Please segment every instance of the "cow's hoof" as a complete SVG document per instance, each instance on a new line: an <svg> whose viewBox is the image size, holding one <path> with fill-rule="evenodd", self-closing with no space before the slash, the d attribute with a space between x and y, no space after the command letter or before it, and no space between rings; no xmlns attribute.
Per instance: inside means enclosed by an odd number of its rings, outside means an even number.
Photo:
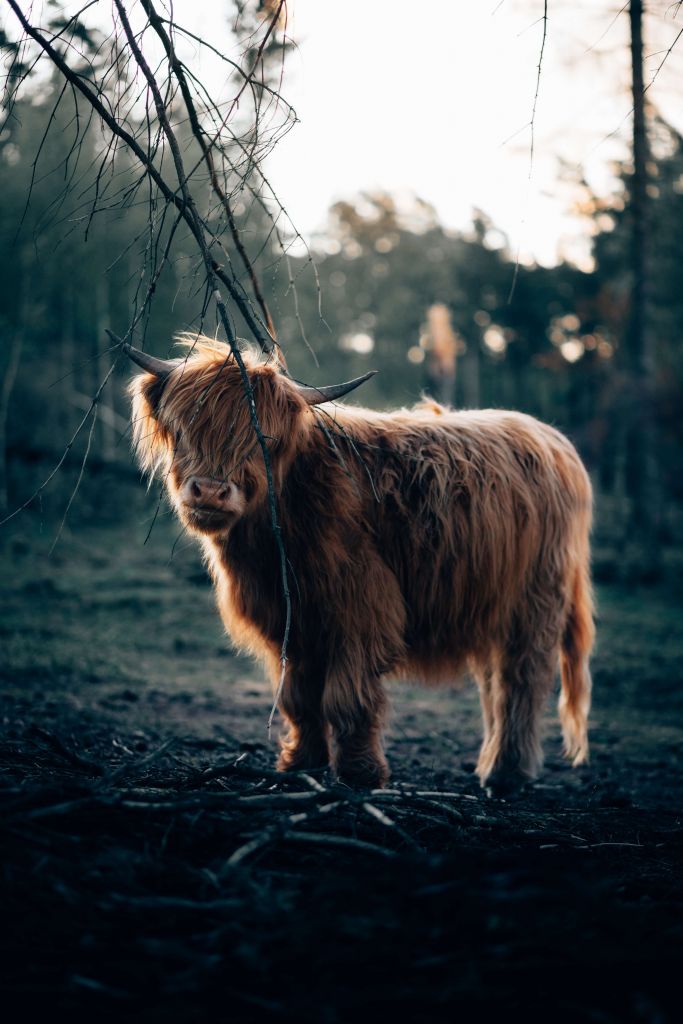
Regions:
<svg viewBox="0 0 683 1024"><path fill-rule="evenodd" d="M377 789L384 788L390 779L390 772L387 763L367 763L345 763L336 765L337 780L342 784L357 789Z"/></svg>
<svg viewBox="0 0 683 1024"><path fill-rule="evenodd" d="M487 777L481 780L481 785L485 790L488 797L507 799L520 794L532 780L528 775L516 769L502 769L494 771Z"/></svg>
<svg viewBox="0 0 683 1024"><path fill-rule="evenodd" d="M277 770L284 772L311 771L323 770L329 767L329 755L327 751L304 750L287 750L280 753L277 763Z"/></svg>

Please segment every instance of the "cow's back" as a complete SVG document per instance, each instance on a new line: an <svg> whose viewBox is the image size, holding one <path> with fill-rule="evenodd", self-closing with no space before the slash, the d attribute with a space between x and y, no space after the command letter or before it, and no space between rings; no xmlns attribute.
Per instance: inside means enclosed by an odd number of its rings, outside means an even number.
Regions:
<svg viewBox="0 0 683 1024"><path fill-rule="evenodd" d="M417 413L401 413L375 419L376 435L371 459L376 498L369 503L377 547L399 581L407 612L407 645L412 661L428 667L428 674L453 676L454 661L484 653L507 636L517 607L539 594L556 593L560 603L574 562L581 556L590 523L591 493L589 478L572 444L560 432L524 414L492 410L431 414L422 407Z"/></svg>

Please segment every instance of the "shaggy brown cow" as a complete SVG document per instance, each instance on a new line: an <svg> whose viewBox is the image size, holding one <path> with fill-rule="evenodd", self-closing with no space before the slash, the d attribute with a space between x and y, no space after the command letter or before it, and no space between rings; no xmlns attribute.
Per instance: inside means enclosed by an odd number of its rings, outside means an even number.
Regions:
<svg viewBox="0 0 683 1024"><path fill-rule="evenodd" d="M453 681L468 668L479 683L485 735L476 770L483 785L502 790L536 776L541 765L540 718L560 660L561 672L560 713L566 752L576 766L588 759L587 722L591 688L588 661L594 633L589 573L590 481L574 447L557 430L521 413L495 410L454 412L430 402L391 413L320 403L327 394L299 386L282 371L244 355L262 430L268 440L283 540L288 560L293 614L281 708L288 724L278 764L282 770L313 769L332 763L340 779L355 785L382 786L389 776L380 738L386 702L382 678L390 674L432 682ZM129 349L129 354L149 371L132 381L135 446L143 468L160 471L181 522L199 538L214 581L221 617L235 644L264 659L274 684L280 679L279 656L285 624L278 551L271 524L265 467L253 430L239 370L225 345L202 337L183 360L159 361Z"/></svg>

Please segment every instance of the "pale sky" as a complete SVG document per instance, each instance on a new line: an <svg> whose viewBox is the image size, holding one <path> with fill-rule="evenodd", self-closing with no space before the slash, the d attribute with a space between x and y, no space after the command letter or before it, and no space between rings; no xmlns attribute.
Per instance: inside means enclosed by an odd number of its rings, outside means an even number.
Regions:
<svg viewBox="0 0 683 1024"><path fill-rule="evenodd" d="M609 187L609 161L624 155L629 129L628 18L624 12L609 28L620 6L602 0L551 0L535 123L535 156L529 181L531 119L542 35L543 0L439 0L299 0L291 0L291 29L300 51L290 57L286 93L302 121L273 154L269 169L296 223L307 233L322 225L330 201L366 189L411 190L434 205L445 225L458 229L468 224L473 206L481 208L509 235L513 248L547 263L557 259L558 249L578 257L586 245L576 241L586 228L568 213L569 191L558 182L559 158L582 166L592 184L601 191ZM683 128L679 110L683 49L669 58L651 94ZM683 24L683 14L652 26L657 36L647 51L668 47ZM603 142L606 135L620 127L619 136ZM597 50L586 52L608 30ZM663 54L647 62L655 70Z"/></svg>
<svg viewBox="0 0 683 1024"><path fill-rule="evenodd" d="M309 239L324 227L328 208L336 199L351 198L361 190L383 190L416 195L434 205L446 228L466 229L474 207L484 210L509 237L513 252L549 264L564 255L586 262L586 225L569 212L575 194L560 179L560 161L579 167L598 192L610 190L610 161L626 156L629 131L628 19L620 0L550 0L546 42L535 119L535 155L529 178L531 118L543 30L543 0L304 0L289 0L289 33L299 46L288 58L282 92L296 110L301 121L279 144L267 164L267 174L297 227ZM174 18L234 56L228 25L229 0L173 0ZM651 16L646 27L646 82L651 78L683 24L681 4L650 0ZM683 38L666 62L648 94L671 122L682 132ZM195 60L195 69L218 91L225 79L223 66ZM110 4L104 1L91 12L101 23L110 18Z"/></svg>

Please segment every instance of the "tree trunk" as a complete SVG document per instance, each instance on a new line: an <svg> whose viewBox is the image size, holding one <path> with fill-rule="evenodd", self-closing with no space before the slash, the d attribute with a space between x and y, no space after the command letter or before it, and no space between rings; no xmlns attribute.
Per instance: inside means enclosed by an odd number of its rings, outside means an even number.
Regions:
<svg viewBox="0 0 683 1024"><path fill-rule="evenodd" d="M22 248L19 254L21 272L17 322L13 324L3 319L3 333L7 332L10 336L6 362L2 368L2 378L0 384L0 512L5 513L9 508L7 430L9 407L18 372L23 344L26 321L28 314L28 275L26 254Z"/></svg>
<svg viewBox="0 0 683 1024"><path fill-rule="evenodd" d="M97 357L96 363L97 373L97 388L106 376L111 364L111 357L108 351L109 344L106 333L106 328L110 323L109 294L108 279L103 275L97 281L95 292L96 313L95 320L96 337L95 342ZM116 453L116 432L114 424L116 413L114 405L114 390L110 381L100 396L100 412L105 414L99 416L100 445L102 458L106 461L113 461Z"/></svg>
<svg viewBox="0 0 683 1024"><path fill-rule="evenodd" d="M474 409L479 408L481 403L480 392L480 348L479 339L473 331L467 344L466 353L461 361L463 393L463 407Z"/></svg>
<svg viewBox="0 0 683 1024"><path fill-rule="evenodd" d="M643 0L631 0L629 7L631 43L633 113L633 176L631 186L631 219L632 223L631 256L632 289L631 300L631 319L627 337L628 367L631 383L627 414L630 423L627 432L627 477L631 506L629 529L630 538L644 547L648 561L658 562L657 523L659 504L656 482L656 448L654 410L654 342L649 316L649 222L648 167L650 160L649 143L646 130L643 73Z"/></svg>
<svg viewBox="0 0 683 1024"><path fill-rule="evenodd" d="M74 295L71 283L67 282L62 297L62 308L60 342L62 367L60 412L62 429L64 436L69 437L74 429L74 419L72 395L76 388L75 324Z"/></svg>
<svg viewBox="0 0 683 1024"><path fill-rule="evenodd" d="M9 509L7 458L7 426L9 405L18 370L23 342L23 324L16 325L6 325L11 335L7 365L3 369L2 386L0 390L0 512L5 512Z"/></svg>

